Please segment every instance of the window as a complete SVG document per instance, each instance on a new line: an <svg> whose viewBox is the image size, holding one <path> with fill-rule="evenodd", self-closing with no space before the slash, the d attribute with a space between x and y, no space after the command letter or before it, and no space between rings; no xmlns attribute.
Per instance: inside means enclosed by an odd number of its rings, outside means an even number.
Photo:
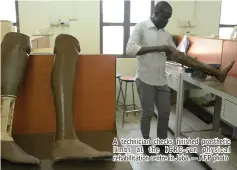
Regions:
<svg viewBox="0 0 237 170"><path fill-rule="evenodd" d="M12 0L1 0L0 3L0 20L8 20L13 22L13 26L17 27L17 31L19 31L19 26L18 9L18 1Z"/></svg>
<svg viewBox="0 0 237 170"><path fill-rule="evenodd" d="M123 26L104 26L103 29L103 53L106 54L119 54L117 55L123 54L123 44L124 36L123 38L124 32Z"/></svg>
<svg viewBox="0 0 237 170"><path fill-rule="evenodd" d="M237 26L237 9L236 11L237 1L235 0L222 0L221 11L220 24L219 33L219 37L221 38L225 38L229 39L232 32L234 28L234 26Z"/></svg>
<svg viewBox="0 0 237 170"><path fill-rule="evenodd" d="M140 22L149 18L152 12L155 5L155 2L151 0L129 0L131 1L125 0L104 0L100 2L100 16L101 24L100 25L101 31L100 30L101 38L100 48L101 54L109 54L114 55L118 57L126 57L126 47L129 37L133 30L135 25Z"/></svg>

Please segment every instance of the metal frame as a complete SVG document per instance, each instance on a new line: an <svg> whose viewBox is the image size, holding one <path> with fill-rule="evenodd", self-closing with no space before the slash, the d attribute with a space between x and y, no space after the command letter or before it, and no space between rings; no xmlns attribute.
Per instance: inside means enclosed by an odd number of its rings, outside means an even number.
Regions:
<svg viewBox="0 0 237 170"><path fill-rule="evenodd" d="M12 25L17 27L17 32L20 32L20 28L19 19L19 4L18 0L15 0L15 4L16 16L16 23L12 23L14 24Z"/></svg>
<svg viewBox="0 0 237 170"><path fill-rule="evenodd" d="M229 27L232 28L230 27L235 28L233 27L237 26L237 22L236 24L220 24L219 27L219 31L220 33L220 28L225 28ZM220 11L222 14L222 9L220 7ZM221 2L221 6L222 8L222 3L224 2ZM221 16L220 17L221 19ZM219 34L219 33L218 32L218 34Z"/></svg>
<svg viewBox="0 0 237 170"><path fill-rule="evenodd" d="M13 22L12 25L17 27L17 32L20 32L20 28L19 24L20 26L19 21L19 7L18 0L15 0L15 6L16 18L16 22Z"/></svg>
<svg viewBox="0 0 237 170"><path fill-rule="evenodd" d="M220 23L220 28L231 27L235 28L233 27L237 26L237 24L233 25L221 24Z"/></svg>
<svg viewBox="0 0 237 170"><path fill-rule="evenodd" d="M18 0L15 0L15 4L16 18L16 22L12 23L14 24L12 25L17 27L17 32L20 32L20 28L19 19L19 4Z"/></svg>
<svg viewBox="0 0 237 170"><path fill-rule="evenodd" d="M130 20L130 2L129 0L125 0L124 3L124 22L122 23L104 23L103 20L103 0L101 0L100 3L100 53L103 54L103 26L123 26L124 30L123 45L123 54L117 55L119 54L111 54L109 55L113 55L119 58L133 58L133 57L126 55L126 47L130 34L130 26L134 26L137 24L135 23L131 23ZM151 15L154 10L155 2L154 0L151 0Z"/></svg>

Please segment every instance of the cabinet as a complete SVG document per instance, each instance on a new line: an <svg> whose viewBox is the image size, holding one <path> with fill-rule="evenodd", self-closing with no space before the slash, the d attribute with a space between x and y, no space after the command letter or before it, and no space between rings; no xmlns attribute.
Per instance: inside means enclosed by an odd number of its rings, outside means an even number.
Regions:
<svg viewBox="0 0 237 170"><path fill-rule="evenodd" d="M223 100L223 104L222 117L221 115L222 119L223 119L231 124L235 126L237 126L237 103L234 103L226 99Z"/></svg>
<svg viewBox="0 0 237 170"><path fill-rule="evenodd" d="M180 90L179 89L179 87L180 75L182 71L182 67L178 66L177 66L170 64L167 63L166 66L166 70L165 70L168 83L168 86L172 89L176 91Z"/></svg>
<svg viewBox="0 0 237 170"><path fill-rule="evenodd" d="M178 87L179 83L178 77L177 79L174 75L170 74L170 76L169 74L167 79L168 81L168 86L173 89L173 90L178 91Z"/></svg>

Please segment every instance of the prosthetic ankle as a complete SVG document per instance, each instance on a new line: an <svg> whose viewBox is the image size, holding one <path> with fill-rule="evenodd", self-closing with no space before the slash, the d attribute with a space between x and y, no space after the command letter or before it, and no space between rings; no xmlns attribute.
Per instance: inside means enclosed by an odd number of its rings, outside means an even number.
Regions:
<svg viewBox="0 0 237 170"><path fill-rule="evenodd" d="M15 98L16 100L15 96L2 96L1 99L1 108L2 106L1 113L1 140L4 141L13 141L13 139L11 135L12 129L13 116L14 112Z"/></svg>
<svg viewBox="0 0 237 170"><path fill-rule="evenodd" d="M11 134L12 132L12 128L14 113L14 108L16 99L18 92L18 88L21 83L24 76L24 72L25 72L30 51L30 38L24 34L12 32L5 35L1 44L1 90L2 94L1 99L1 106L2 104L1 111L1 158L14 163L37 164L41 163L38 159L24 152L14 141Z"/></svg>

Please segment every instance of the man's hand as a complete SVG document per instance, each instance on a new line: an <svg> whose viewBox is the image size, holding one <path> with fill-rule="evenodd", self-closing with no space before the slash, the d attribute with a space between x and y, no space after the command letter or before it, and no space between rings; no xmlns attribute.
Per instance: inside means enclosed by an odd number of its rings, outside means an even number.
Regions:
<svg viewBox="0 0 237 170"><path fill-rule="evenodd" d="M168 59L172 60L176 60L180 57L184 56L185 54L179 51L175 48L172 46L165 46L164 49L165 47L165 52L168 58Z"/></svg>
<svg viewBox="0 0 237 170"><path fill-rule="evenodd" d="M166 50L168 53L172 53L174 55L180 55L181 52L176 49L175 47L171 46L166 46Z"/></svg>

